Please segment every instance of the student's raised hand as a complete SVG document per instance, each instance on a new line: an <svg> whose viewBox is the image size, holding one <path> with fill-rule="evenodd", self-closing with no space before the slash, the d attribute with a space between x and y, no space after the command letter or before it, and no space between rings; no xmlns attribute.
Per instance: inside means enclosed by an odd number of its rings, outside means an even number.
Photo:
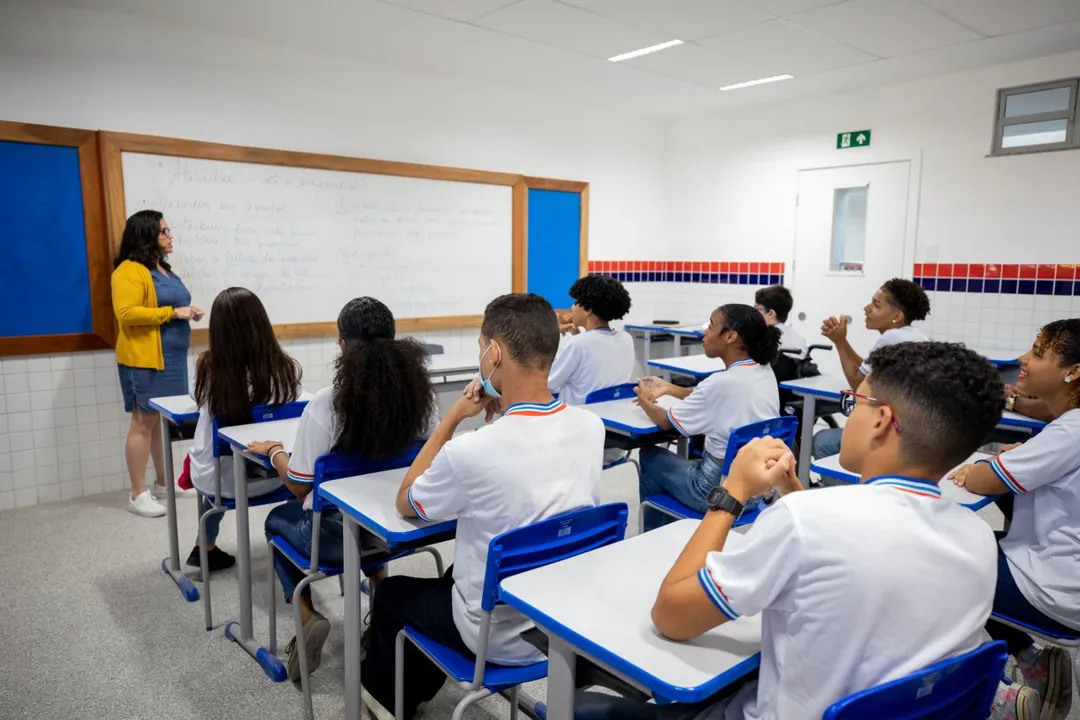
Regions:
<svg viewBox="0 0 1080 720"><path fill-rule="evenodd" d="M257 441L255 442L249 443L247 447L248 451L258 455L268 456L273 449L284 446L280 441Z"/></svg>
<svg viewBox="0 0 1080 720"><path fill-rule="evenodd" d="M821 334L825 337L835 342L845 339L847 332L847 315L827 318L823 323L821 330Z"/></svg>
<svg viewBox="0 0 1080 720"><path fill-rule="evenodd" d="M652 376L646 376L638 379L638 384L634 391L640 399L645 394L650 402L654 403L661 397L665 395L669 395L674 387L672 384L658 377Z"/></svg>
<svg viewBox="0 0 1080 720"><path fill-rule="evenodd" d="M965 464L947 475L948 479L952 480L957 487L964 487L968 476L975 464Z"/></svg>
<svg viewBox="0 0 1080 720"><path fill-rule="evenodd" d="M498 403L496 399L481 393L479 399L474 399L464 395L457 401L451 409L450 415L460 421L478 415L481 411L486 411L486 418L489 422L499 407Z"/></svg>
<svg viewBox="0 0 1080 720"><path fill-rule="evenodd" d="M795 465L795 458L783 441L770 437L753 439L740 450L732 464L725 486L734 495L742 501L765 493L774 487L787 485L794 473Z"/></svg>
<svg viewBox="0 0 1080 720"><path fill-rule="evenodd" d="M463 396L472 400L479 403L484 395L481 382L478 377L474 377L463 390Z"/></svg>

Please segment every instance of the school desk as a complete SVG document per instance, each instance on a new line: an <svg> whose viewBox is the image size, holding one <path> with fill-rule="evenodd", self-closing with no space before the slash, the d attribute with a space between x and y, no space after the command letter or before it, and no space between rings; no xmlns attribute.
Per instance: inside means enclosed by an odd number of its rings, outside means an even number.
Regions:
<svg viewBox="0 0 1080 720"><path fill-rule="evenodd" d="M632 335L643 339L643 361L647 365L651 358L651 342L666 335L673 336L674 355L681 356L681 346L683 341L700 341L703 335L700 325L673 326L650 324L626 324L623 329Z"/></svg>
<svg viewBox="0 0 1080 720"><path fill-rule="evenodd" d="M800 452L798 460L798 476L804 487L808 487L812 446L816 416L816 402L818 398L839 401L843 391L850 389L846 380L834 376L821 375L813 377L781 382L779 387L790 391L804 399L800 423Z"/></svg>
<svg viewBox="0 0 1080 720"><path fill-rule="evenodd" d="M607 439L604 446L626 450L653 445L674 439L678 440L679 453L684 457L688 457L688 446L687 439L673 430L663 430L652 421L641 407L635 404L635 397L587 404L580 407L599 416L604 423ZM670 396L662 396L657 403L666 410L681 402Z"/></svg>
<svg viewBox="0 0 1080 720"><path fill-rule="evenodd" d="M719 358L709 358L701 354L651 360L648 363L648 367L657 369L663 372L666 377L675 374L686 376L698 381L702 380L715 373L726 370L726 364Z"/></svg>
<svg viewBox="0 0 1080 720"><path fill-rule="evenodd" d="M942 497L958 503L972 510L978 510L993 502L997 496L989 496L977 495L955 485L953 481L948 479L947 474L938 482L942 493ZM860 479L858 475L844 468L840 464L838 455L816 460L811 463L811 469L822 476L836 479L850 483L858 483ZM993 456L985 453L976 452L961 464L974 463L979 460L987 459Z"/></svg>

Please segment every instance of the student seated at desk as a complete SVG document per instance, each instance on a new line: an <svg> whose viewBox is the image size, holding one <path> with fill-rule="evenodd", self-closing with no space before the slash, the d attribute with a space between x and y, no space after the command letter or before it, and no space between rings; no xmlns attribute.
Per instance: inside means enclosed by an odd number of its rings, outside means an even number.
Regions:
<svg viewBox="0 0 1080 720"><path fill-rule="evenodd" d="M231 287L221 292L214 300L210 316L208 349L202 352L196 361L195 380L195 397L199 412L189 463L191 480L203 499L200 514L212 508L210 498L215 495L215 471L213 418L218 417L222 427L252 423L252 407L267 404L279 405L295 401L300 393L302 372L298 362L285 353L277 339L263 304L255 294L243 287ZM207 518L206 529L209 571L213 572L232 567L236 559L215 545L224 513L217 513ZM248 463L248 496L254 497L278 490L282 483L253 463ZM220 463L222 497L234 498L233 463L227 458ZM197 543L187 559L188 566L201 567L200 553Z"/></svg>
<svg viewBox="0 0 1080 720"><path fill-rule="evenodd" d="M802 491L791 452L777 439L752 440L738 455L724 486L710 496L708 513L661 585L651 615L658 632L674 641L690 640L743 615L762 614L760 677L697 706L653 706L606 699L587 693L582 696L576 718L681 718L703 720L800 720L820 717L831 704L850 694L893 680L979 647L996 575L994 539L989 526L972 511L940 498L939 478L979 447L999 419L1004 402L998 374L983 358L959 345L926 342L885 347L872 353L874 372L843 399L850 418L843 431L842 465L860 474L862 485ZM761 514L737 549L725 548L727 538L747 499L776 487L784 496ZM1018 692L999 688L998 707L1016 706Z"/></svg>
<svg viewBox="0 0 1080 720"><path fill-rule="evenodd" d="M780 350L798 354L794 359L800 359L806 356L808 345L805 339L793 328L787 324L788 318L793 306L793 298L790 291L782 285L774 285L757 290L755 294L755 307L762 315L768 325L776 328L781 332Z"/></svg>
<svg viewBox="0 0 1080 720"><path fill-rule="evenodd" d="M603 458L604 428L598 416L554 399L548 387L548 373L559 344L558 322L549 302L535 294L508 294L495 299L486 308L479 339L482 398L461 397L433 433L405 477L397 497L396 507L403 516L430 519L458 516L454 564L443 578L391 577L382 582L374 597L368 648L361 670L365 702L376 718L393 718L395 661L395 637L406 624L469 657L478 649L481 602L489 541L497 535L564 512L596 505ZM489 661L504 665L524 665L543 660L543 655L520 635L533 627L529 620L507 606L498 606L492 614L487 652ZM431 699L444 683L445 675L415 647L406 644L404 716L412 719L418 705ZM453 436L462 420L485 411L490 404L498 404L504 414L493 423L474 432Z"/></svg>
<svg viewBox="0 0 1080 720"><path fill-rule="evenodd" d="M923 288L910 280L895 278L885 282L864 308L865 328L881 333L870 352L897 343L926 341L928 336L910 324L924 319L930 314L930 302ZM871 364L860 357L847 340L847 316L826 318L822 326L822 335L832 341L838 352L844 375L852 389L858 388L864 377L870 372ZM842 429L832 428L817 433L813 438L812 455L816 459L839 454Z"/></svg>
<svg viewBox="0 0 1080 720"><path fill-rule="evenodd" d="M730 431L744 425L776 417L779 413L778 386L770 364L776 357L781 335L778 329L768 326L760 313L749 305L728 304L713 311L702 341L706 357L723 359L727 369L711 375L693 388L681 388L655 377L642 378L635 390L638 403L652 421L665 430L675 429L685 436L705 435L704 451L700 460L682 458L663 447L641 448L639 490L641 500L665 491L692 509L705 513L707 496L719 484ZM647 512L644 527L648 530L663 524L667 517L655 512ZM655 402L663 394L683 400L679 405L667 411Z"/></svg>
<svg viewBox="0 0 1080 720"><path fill-rule="evenodd" d="M989 460L965 466L951 476L956 484L981 495L1014 494L1011 525L1007 533L998 533L998 580L993 602L994 611L1014 619L1064 634L1080 635L1080 426L1080 319L1054 321L1042 328L1031 350L1020 358L1019 390L1042 400L1055 418L1037 435ZM1067 651L1057 647L1038 647L1026 633L990 620L986 629L993 638L1004 640L1015 659L1025 685L1035 689L1043 699L1043 719L1067 716L1072 702L1070 657Z"/></svg>
<svg viewBox="0 0 1080 720"><path fill-rule="evenodd" d="M628 333L612 329L610 321L622 319L630 310L632 300L621 282L608 276L590 275L576 280L568 293L574 301L571 311L570 335L562 341L550 371L548 381L550 390L568 405L582 405L590 392L631 381L634 373L635 356L633 339ZM585 332L578 333L577 328L584 328Z"/></svg>
<svg viewBox="0 0 1080 720"><path fill-rule="evenodd" d="M416 339L395 339L395 319L386 305L374 298L362 297L349 302L340 312L337 323L341 353L335 361L334 384L317 392L305 408L299 423L291 459L276 440L254 443L251 449L270 458L282 479L299 500L276 506L265 519L266 539L276 535L286 538L298 551L310 553L313 527L311 494L316 460L330 451L376 460L389 459L407 452L429 429L436 413L435 397L427 370L425 347ZM330 622L314 608L309 591L301 598L301 613L307 644L309 670L314 673L321 661L321 650L330 629ZM322 510L319 537L319 562L340 565L344 560L342 517L338 508L327 507ZM294 589L306 574L275 551L274 564L287 603L291 603ZM294 637L287 649L287 669L290 680L300 679L299 658ZM367 562L361 567L374 587L386 576L383 564ZM375 538L369 538L364 547L379 547Z"/></svg>

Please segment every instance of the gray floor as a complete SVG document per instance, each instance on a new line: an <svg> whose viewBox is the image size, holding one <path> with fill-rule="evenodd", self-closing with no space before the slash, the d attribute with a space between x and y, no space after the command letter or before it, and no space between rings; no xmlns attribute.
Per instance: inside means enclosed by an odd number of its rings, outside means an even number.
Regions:
<svg viewBox="0 0 1080 720"><path fill-rule="evenodd" d="M216 630L203 631L201 604L186 604L159 567L167 549L164 519L142 519L125 512L123 493L115 493L0 513L0 641L0 718L64 719L99 718L119 719L296 718L301 716L300 694L291 685L270 683L254 662L222 635L220 624L237 616L238 597L233 574L225 573L213 584ZM321 669L313 676L315 711L320 718L342 717L342 602L333 579L316 584L317 603L334 623ZM264 581L270 568L263 544L253 544L256 637L266 639L267 619ZM631 468L619 468L604 475L604 501L636 499L636 482ZM195 502L179 500L182 561L194 541ZM424 718L447 718L462 692L448 685L425 711ZM472 720L510 717L507 702L491 697L466 714ZM392 566L392 572L428 575L435 573L429 557L400 560ZM219 541L226 550L235 548L235 525L228 515ZM278 622L281 647L291 638L291 622L282 610ZM261 528L267 508L252 510L251 528ZM543 682L525 688L534 697L544 697ZM452 544L439 548L448 563L452 555ZM994 511L985 511L991 524L1000 525ZM1076 702L1070 719L1080 720Z"/></svg>

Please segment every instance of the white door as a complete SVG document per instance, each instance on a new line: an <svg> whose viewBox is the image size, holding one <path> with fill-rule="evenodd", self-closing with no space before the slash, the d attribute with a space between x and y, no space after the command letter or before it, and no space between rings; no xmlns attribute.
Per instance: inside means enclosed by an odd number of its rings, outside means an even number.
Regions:
<svg viewBox="0 0 1080 720"><path fill-rule="evenodd" d="M800 171L798 181L796 240L791 287L796 305L789 321L811 344L830 344L819 332L825 317L845 315L850 317L848 337L857 352L865 357L878 335L865 329L863 308L883 282L904 274L904 247L907 231L910 161ZM843 377L836 353L817 351L813 356L822 372Z"/></svg>

